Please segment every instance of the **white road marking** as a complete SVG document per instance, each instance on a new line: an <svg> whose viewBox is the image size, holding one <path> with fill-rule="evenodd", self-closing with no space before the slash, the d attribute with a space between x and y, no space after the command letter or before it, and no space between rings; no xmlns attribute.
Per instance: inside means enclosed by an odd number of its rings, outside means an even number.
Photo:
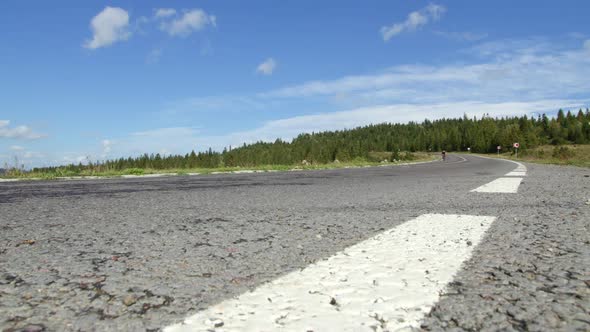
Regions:
<svg viewBox="0 0 590 332"><path fill-rule="evenodd" d="M420 320L431 308L464 261L469 259L474 248L496 217L481 216L426 214L407 222L348 248L327 259L311 265L300 271L295 271L233 299L226 300L188 318L182 323L166 327L165 332L196 331L267 331L271 330L294 331L366 331L395 330L419 326Z"/></svg>
<svg viewBox="0 0 590 332"><path fill-rule="evenodd" d="M494 158L477 155L475 157L487 159L498 160L504 161L516 164L518 166L512 171L522 172L526 172L527 170L526 166L523 164L519 162L507 159L499 158Z"/></svg>
<svg viewBox="0 0 590 332"><path fill-rule="evenodd" d="M467 159L461 156L456 156L461 159L461 162L463 162L467 161Z"/></svg>
<svg viewBox="0 0 590 332"><path fill-rule="evenodd" d="M495 158L491 158L482 156L476 156L480 158L500 160L513 163L518 166L510 172L504 175L505 177L499 178L481 186L475 189L471 190L471 192L496 193L517 193L520 185L523 179L522 177L526 176L527 169L525 165L519 162L511 160Z"/></svg>
<svg viewBox="0 0 590 332"><path fill-rule="evenodd" d="M507 176L520 176L522 177L526 176L526 171L512 171L504 175Z"/></svg>
<svg viewBox="0 0 590 332"><path fill-rule="evenodd" d="M178 174L174 173L153 173L155 174L150 174L132 175L134 174L126 175L122 175L121 178L151 178L162 177L175 176Z"/></svg>
<svg viewBox="0 0 590 332"><path fill-rule="evenodd" d="M517 193L519 186L523 179L519 177L503 177L492 181L479 187L475 189L471 190L471 192L496 193Z"/></svg>

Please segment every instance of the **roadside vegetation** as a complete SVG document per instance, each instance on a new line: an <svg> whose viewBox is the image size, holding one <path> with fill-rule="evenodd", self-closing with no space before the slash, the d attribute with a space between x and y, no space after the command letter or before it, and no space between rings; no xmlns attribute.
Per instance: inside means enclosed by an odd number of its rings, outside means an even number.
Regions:
<svg viewBox="0 0 590 332"><path fill-rule="evenodd" d="M500 154L499 157L507 159L538 163L547 164L570 165L590 168L590 144L581 145L577 144L555 146L551 145L545 145L530 149L519 151L517 159L514 152Z"/></svg>
<svg viewBox="0 0 590 332"><path fill-rule="evenodd" d="M520 143L519 156L531 161L587 166L588 150L579 147L590 143L590 111L581 109L577 112L559 110L556 117L550 118L545 115L495 118L487 116L470 118L466 116L459 118L397 124L386 123L345 130L302 134L288 142L278 139L274 142L259 142L235 148L229 147L220 152L210 149L197 153L193 151L184 155L145 154L141 156L52 167L38 168L28 171L18 167L5 167L4 177L39 177L44 178L78 176L97 176L136 175L167 172L182 173L206 173L246 169L259 170L279 170L297 167L305 169L367 165L373 165L385 162L424 160L432 158L428 153L437 153L442 150L451 151L469 151L477 153L495 153L499 145L504 156L509 157L514 151L512 147L515 142Z"/></svg>
<svg viewBox="0 0 590 332"><path fill-rule="evenodd" d="M227 167L189 168L165 168L161 169L149 168L129 168L120 170L110 169L104 167L82 168L73 165L51 168L53 169L34 170L26 172L12 169L2 177L7 178L38 179L51 179L75 177L93 177L97 176L104 177L137 176L155 174L169 174L180 175L203 174L229 173L236 172L266 172L281 171L330 169L393 165L414 162L429 161L440 158L431 154L418 152L414 153L406 152L401 152L397 154L399 159L378 159L370 158L369 160L360 158L345 162L335 161L330 163L314 164L308 162L297 165L261 165L249 167L239 167L241 166ZM381 153L375 152L370 154L375 157L381 157L387 155L391 156L391 153L383 152Z"/></svg>

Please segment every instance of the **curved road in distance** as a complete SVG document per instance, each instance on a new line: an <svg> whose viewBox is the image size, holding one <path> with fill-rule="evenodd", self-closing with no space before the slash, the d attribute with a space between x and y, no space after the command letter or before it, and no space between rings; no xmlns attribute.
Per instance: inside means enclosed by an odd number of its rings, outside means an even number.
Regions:
<svg viewBox="0 0 590 332"><path fill-rule="evenodd" d="M446 293L420 323L425 330L451 329L590 330L590 208L589 204L590 169L526 164L527 171L516 193L489 193L472 191L513 171L518 165L507 161L452 154L446 160L408 166L289 172L127 179L0 183L0 330L43 327L49 330L143 330L160 329L221 301L238 295L292 271L296 271L384 231L425 214L453 214L497 217L482 240L475 248L471 259L463 265Z"/></svg>

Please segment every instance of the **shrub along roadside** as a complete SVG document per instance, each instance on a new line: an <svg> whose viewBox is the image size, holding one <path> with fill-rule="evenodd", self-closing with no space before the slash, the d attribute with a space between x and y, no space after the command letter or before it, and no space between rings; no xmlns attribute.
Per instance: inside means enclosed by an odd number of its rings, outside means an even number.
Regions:
<svg viewBox="0 0 590 332"><path fill-rule="evenodd" d="M410 153L402 152L399 159L393 162L388 161L387 158L377 161L376 160L380 158L369 160L358 158L348 162L341 162L337 161L323 164L317 163L309 163L293 165L266 165L251 167L227 167L205 168L172 168L168 169L138 168L131 168L118 171L112 170L97 171L84 169L78 172L61 168L57 168L52 171L48 172L33 171L29 172L21 172L12 175L0 177L1 178L42 179L54 179L72 177L118 177L126 175L174 174L179 175L185 175L197 173L202 174L248 171L273 171L308 170L331 169L357 167L385 165L393 165L411 161L416 162L429 161L438 159L438 155L434 154L420 153ZM386 153L386 155L391 157L392 153Z"/></svg>
<svg viewBox="0 0 590 332"><path fill-rule="evenodd" d="M590 145L586 144L575 144L570 145L564 145L558 146L548 145L540 146L536 148L519 151L517 159L513 152L500 154L500 158L529 162L545 164L568 165L583 167L590 167ZM488 156L497 156L491 154Z"/></svg>

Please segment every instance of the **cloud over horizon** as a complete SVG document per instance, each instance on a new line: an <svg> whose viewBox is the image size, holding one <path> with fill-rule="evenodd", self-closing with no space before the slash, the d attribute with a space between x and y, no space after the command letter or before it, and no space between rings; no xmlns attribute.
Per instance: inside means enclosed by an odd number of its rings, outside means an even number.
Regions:
<svg viewBox="0 0 590 332"><path fill-rule="evenodd" d="M145 153L176 154L184 155L192 150L199 151L205 151L209 148L219 151L230 146L239 146L260 141L271 142L278 138L288 141L303 133L350 129L360 126L383 123L406 123L411 121L420 122L425 119L434 120L445 118L459 118L465 115L478 118L487 115L495 117L525 115L542 112L553 112L560 108L566 108L576 109L587 105L583 101L557 100L541 100L526 102L505 102L491 103L476 101L470 101L428 104L395 104L370 106L340 111L290 117L267 121L250 130L232 132L220 135L200 135L200 131L190 127L159 128L143 132L137 132L118 138L117 150L113 155L122 157L135 156Z"/></svg>
<svg viewBox="0 0 590 332"><path fill-rule="evenodd" d="M37 133L33 131L30 127L22 125L15 127L9 127L11 121L7 120L0 120L0 138L21 139L32 140L41 138L46 136Z"/></svg>
<svg viewBox="0 0 590 332"><path fill-rule="evenodd" d="M175 36L186 37L192 33L203 29L209 25L215 27L217 23L216 16L207 14L206 12L201 9L193 9L185 12L180 16L169 21L165 21L160 24L160 29L166 32L171 36ZM176 12L167 11L165 12L160 12L160 17L170 17L176 15Z"/></svg>
<svg viewBox="0 0 590 332"><path fill-rule="evenodd" d="M545 99L563 99L563 96L575 96L590 90L590 62L588 40L580 47L560 47L540 38L532 40L507 40L482 43L460 52L468 52L479 59L469 64L463 63L450 63L436 66L416 64L395 66L374 74L345 76L337 79L310 81L277 89L259 94L263 98L289 98L332 97L339 96L339 100L355 100L360 103L375 102L379 103L388 102L447 102L467 100L478 100L490 102L538 100Z"/></svg>
<svg viewBox="0 0 590 332"><path fill-rule="evenodd" d="M413 64L390 67L373 74L353 75L330 80L309 81L251 95L208 96L186 100L177 106L183 108L175 115L183 119L193 110L217 112L233 112L237 116L246 116L253 111L262 111L297 105L301 112L307 111L308 115L282 116L278 113L273 113L275 119L259 123L251 129L212 136L193 132L185 136L200 147L209 146L219 149L231 145L235 146L260 140L273 141L277 138L290 139L304 132L346 129L373 123L421 121L427 118L432 120L444 117L479 116L486 114L493 116L509 116L539 113L554 114L559 108L570 109L587 108L590 104L590 100L582 98L583 93L590 90L590 59L586 41L579 41L577 46L569 47L561 45L548 48L549 41L540 39L488 41L458 52L470 53L476 59L470 63L450 63L438 65ZM161 135L160 145L168 140ZM167 116L176 116L168 111Z"/></svg>

